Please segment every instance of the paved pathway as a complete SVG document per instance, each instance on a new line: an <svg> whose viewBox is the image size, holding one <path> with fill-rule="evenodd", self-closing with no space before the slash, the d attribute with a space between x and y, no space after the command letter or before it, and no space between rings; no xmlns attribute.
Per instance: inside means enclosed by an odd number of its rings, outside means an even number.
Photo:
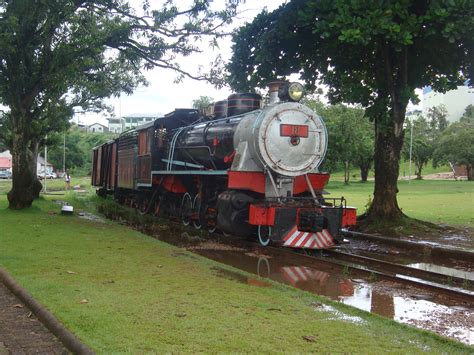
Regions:
<svg viewBox="0 0 474 355"><path fill-rule="evenodd" d="M29 311L0 281L0 355L9 354L66 354L67 351L59 340L33 315Z"/></svg>

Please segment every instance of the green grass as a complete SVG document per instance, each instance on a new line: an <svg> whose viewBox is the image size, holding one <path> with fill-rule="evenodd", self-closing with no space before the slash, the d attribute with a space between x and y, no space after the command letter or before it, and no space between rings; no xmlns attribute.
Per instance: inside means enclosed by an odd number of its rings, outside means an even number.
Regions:
<svg viewBox="0 0 474 355"><path fill-rule="evenodd" d="M0 265L5 268L43 304L83 341L98 352L143 352L147 351L168 352L350 352L378 353L382 352L417 353L425 349L438 353L469 352L472 348L339 304L334 305L347 314L360 316L364 321L361 325L334 318L333 314L313 309L311 303L322 298L286 286L273 283L271 287L258 287L219 277L213 269L219 264L179 249L112 222L98 223L50 213L59 211L59 206L50 202L51 196L36 201L31 209L20 211L7 210L6 196L0 196L0 223L2 227L0 235ZM314 336L315 342L305 341L302 336ZM248 278L256 277L242 273ZM66 198L75 198L69 193Z"/></svg>
<svg viewBox="0 0 474 355"><path fill-rule="evenodd" d="M65 189L65 183L64 179L58 178L60 179L48 179L46 182L47 192L51 192L62 191ZM91 190L91 180L90 176L84 176L82 177L71 177L71 189L75 186L80 185L82 189ZM11 187L11 180L0 180L0 195L6 194L10 191Z"/></svg>
<svg viewBox="0 0 474 355"><path fill-rule="evenodd" d="M422 170L422 176L438 173L447 172L451 172L451 168L447 165L440 166L435 169L430 161ZM400 178L409 176L409 161L401 161L399 170ZM356 182L360 179L360 170L355 168L350 170L350 180ZM341 171L331 173L331 179L338 181L344 181L344 173L345 172ZM412 172L411 174L413 178L416 176L415 171L415 166L412 162ZM369 174L368 178L373 180L374 176L373 168Z"/></svg>
<svg viewBox="0 0 474 355"><path fill-rule="evenodd" d="M405 214L411 217L430 222L437 223L460 226L467 226L474 227L474 182L470 181L415 180L410 181L398 181L399 192L397 197L399 205ZM368 201L373 198L374 183L370 181L366 183L355 182L345 185L340 181L331 181L325 189L330 193L329 197L345 196L349 205L358 207L358 214L365 212Z"/></svg>

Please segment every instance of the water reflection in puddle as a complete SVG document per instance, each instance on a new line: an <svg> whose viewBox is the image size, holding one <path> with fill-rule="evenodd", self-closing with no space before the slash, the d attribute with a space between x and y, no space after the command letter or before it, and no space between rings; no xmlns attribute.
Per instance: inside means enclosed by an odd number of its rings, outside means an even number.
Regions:
<svg viewBox="0 0 474 355"><path fill-rule="evenodd" d="M446 275L460 278L468 280L474 281L474 272L465 271L443 266L438 265L431 263L414 263L407 266L419 269L438 273Z"/></svg>
<svg viewBox="0 0 474 355"><path fill-rule="evenodd" d="M420 291L394 289L394 284L387 285L382 282L370 282L364 279L362 275L354 273L348 274L344 272L338 267L313 258L306 258L280 250L261 248L257 245L237 240L220 243L218 237L207 238L193 237L184 232L181 238L176 238L176 235L159 235L158 239L183 247L199 255L253 274L336 300L363 310L374 313L441 334L454 338L468 344L472 343L471 329L474 324L474 308L456 309L451 306L457 304L434 294L425 295L415 294ZM270 283L220 268L213 268L216 276L258 287L271 287Z"/></svg>

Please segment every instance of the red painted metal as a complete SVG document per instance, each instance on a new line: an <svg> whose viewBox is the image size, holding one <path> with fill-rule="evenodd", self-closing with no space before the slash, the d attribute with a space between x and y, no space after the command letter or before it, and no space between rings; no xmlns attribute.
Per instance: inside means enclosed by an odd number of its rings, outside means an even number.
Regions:
<svg viewBox="0 0 474 355"><path fill-rule="evenodd" d="M177 176L171 176L173 175L170 176L165 176L162 181L162 187L168 191L172 192L173 193L184 193L188 191ZM160 178L156 176L154 176L153 184L154 183L161 179Z"/></svg>
<svg viewBox="0 0 474 355"><path fill-rule="evenodd" d="M356 218L357 220L356 212L356 208L354 207L345 207L343 211L342 223L342 227L354 226L357 223Z"/></svg>
<svg viewBox="0 0 474 355"><path fill-rule="evenodd" d="M275 222L275 213L276 207L269 207L254 205L250 205L249 212L249 224L256 225L260 225L273 226Z"/></svg>
<svg viewBox="0 0 474 355"><path fill-rule="evenodd" d="M118 164L117 183L118 187L123 188L134 189L135 167L135 153L133 147L128 149L118 150Z"/></svg>
<svg viewBox="0 0 474 355"><path fill-rule="evenodd" d="M115 174L116 176L116 154L117 144L115 141L111 146L112 151L111 154L111 158L109 178L109 186L112 191L115 187L116 183Z"/></svg>
<svg viewBox="0 0 474 355"><path fill-rule="evenodd" d="M96 186L102 186L102 181L101 177L102 173L102 156L103 146L100 146L97 150L97 156L96 165L95 178Z"/></svg>
<svg viewBox="0 0 474 355"><path fill-rule="evenodd" d="M280 127L280 136L296 137L300 137L307 138L309 133L309 127L306 125L297 125L285 124L281 124Z"/></svg>
<svg viewBox="0 0 474 355"><path fill-rule="evenodd" d="M310 182L312 186L315 191L322 191L325 186L329 180L330 175L327 173L309 173L308 176ZM298 176L294 178L293 189L293 194L296 195L300 194L304 192L309 191L309 187L306 180L304 176Z"/></svg>
<svg viewBox="0 0 474 355"><path fill-rule="evenodd" d="M250 190L259 193L265 193L265 177L263 172L248 172L232 171L228 171L228 188L233 189Z"/></svg>
<svg viewBox="0 0 474 355"><path fill-rule="evenodd" d="M231 154L224 157L223 159L224 163L227 163L225 164L232 162L236 154L236 153L235 149Z"/></svg>

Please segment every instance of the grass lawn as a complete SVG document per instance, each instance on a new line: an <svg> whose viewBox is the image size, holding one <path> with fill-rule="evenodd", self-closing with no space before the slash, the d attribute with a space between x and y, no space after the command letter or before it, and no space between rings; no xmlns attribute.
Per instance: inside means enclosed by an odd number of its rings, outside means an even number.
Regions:
<svg viewBox="0 0 474 355"><path fill-rule="evenodd" d="M411 217L435 223L439 223L453 225L474 227L474 182L468 181L418 180L410 181L399 181L398 184L399 189L398 202L404 213ZM344 196L347 200L348 205L357 206L359 215L365 212L369 199L373 198L374 183L370 181L366 183L354 182L347 185L340 181L330 181L326 189L331 194L328 196Z"/></svg>
<svg viewBox="0 0 474 355"><path fill-rule="evenodd" d="M378 353L382 352L415 353L426 351L441 353L470 352L472 348L340 304L324 301L348 315L359 317L356 323L343 319L334 313L315 308L313 302L322 300L311 294L274 283L269 287L259 287L222 278L213 268L219 264L156 240L118 224L92 222L73 216L63 216L47 212L58 211L60 207L48 200L54 197L37 200L32 208L21 211L8 211L6 196L0 195L0 223L2 227L0 235L0 265L6 269L43 304L83 341L98 352L237 352L347 352ZM75 208L81 207L80 201L74 200ZM64 197L72 199L73 192Z"/></svg>
<svg viewBox="0 0 474 355"><path fill-rule="evenodd" d="M60 191L65 189L65 183L64 179L58 178L60 179L47 179L46 184L47 192L53 192ZM71 188L75 186L80 185L81 189L85 189L90 190L91 188L91 179L88 175L84 177L71 177ZM11 180L0 180L0 195L8 193L11 188Z"/></svg>
<svg viewBox="0 0 474 355"><path fill-rule="evenodd" d="M451 168L447 165L438 166L435 169L432 165L431 160L422 170L422 176L438 173L451 172ZM399 173L400 171L400 178L409 176L409 161L402 160L400 163ZM350 172L351 181L357 182L360 178L360 170L356 168L352 168ZM344 171L339 171L331 174L331 179L339 181L344 181ZM371 169L368 176L369 180L374 178L374 171L375 170ZM412 162L412 168L411 173L412 177L416 177L415 170L415 166Z"/></svg>

